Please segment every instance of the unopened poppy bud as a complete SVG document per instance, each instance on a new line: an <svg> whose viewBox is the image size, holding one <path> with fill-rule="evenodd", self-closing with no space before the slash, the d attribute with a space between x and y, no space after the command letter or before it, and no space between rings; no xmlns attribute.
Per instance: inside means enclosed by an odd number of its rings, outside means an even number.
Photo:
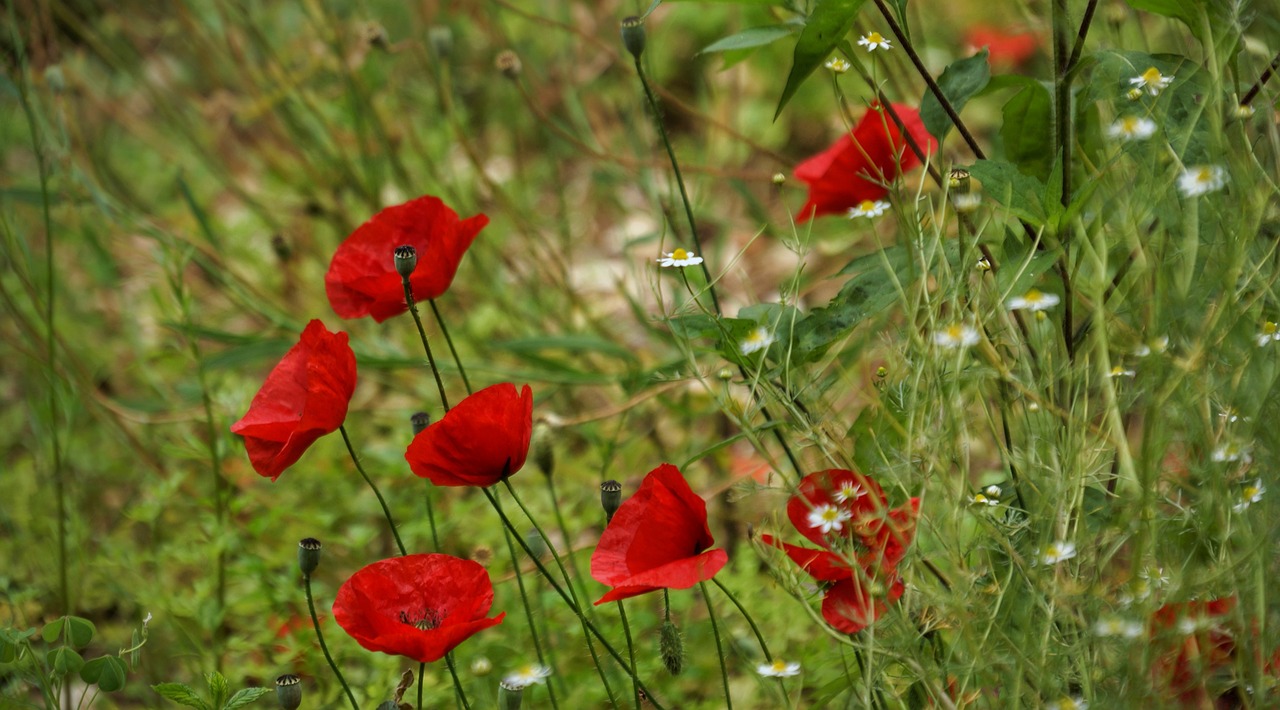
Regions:
<svg viewBox="0 0 1280 710"><path fill-rule="evenodd" d="M622 486L617 480L609 480L600 484L601 498L601 503L606 515L606 524L611 521L614 514L621 505L622 493Z"/></svg>
<svg viewBox="0 0 1280 710"><path fill-rule="evenodd" d="M642 17L631 16L622 20L621 27L621 34L624 46L635 58L639 59L645 48L646 36Z"/></svg>
<svg viewBox="0 0 1280 710"><path fill-rule="evenodd" d="M668 620L661 626L659 647L661 658L666 669L673 675L678 675L682 672L684 655L682 636L677 626L672 622Z"/></svg>
<svg viewBox="0 0 1280 710"><path fill-rule="evenodd" d="M439 58L446 59L450 57L452 53L454 41L452 30L446 26L433 26L428 31L428 40L435 56Z"/></svg>
<svg viewBox="0 0 1280 710"><path fill-rule="evenodd" d="M430 415L426 412L417 412L410 416L411 425L415 436L419 433L424 430L430 425L431 421Z"/></svg>
<svg viewBox="0 0 1280 710"><path fill-rule="evenodd" d="M298 560L299 566L304 575L308 577L312 574L319 564L322 545L320 541L314 538L306 538L299 541Z"/></svg>
<svg viewBox="0 0 1280 710"><path fill-rule="evenodd" d="M380 23L374 22L368 22L362 28L362 32L364 39L370 46L383 50L388 49L388 37L387 30Z"/></svg>
<svg viewBox="0 0 1280 710"><path fill-rule="evenodd" d="M300 680L298 676L291 674L285 674L276 678L276 694L279 705L285 710L295 710L301 705L302 693Z"/></svg>
<svg viewBox="0 0 1280 710"><path fill-rule="evenodd" d="M963 168L954 168L949 171L949 188L952 192L959 193L968 193L971 188L971 175L969 171Z"/></svg>
<svg viewBox="0 0 1280 710"><path fill-rule="evenodd" d="M504 681L499 684L498 705L499 710L519 710L522 704L523 686L513 684L509 684Z"/></svg>
<svg viewBox="0 0 1280 710"><path fill-rule="evenodd" d="M990 260L984 256L979 259L976 264L977 271L985 272L990 271L992 266Z"/></svg>
<svg viewBox="0 0 1280 710"><path fill-rule="evenodd" d="M416 268L418 261L417 253L415 248L409 245L402 245L396 247L394 251L394 262L396 271L401 277L405 279L409 278Z"/></svg>
<svg viewBox="0 0 1280 710"><path fill-rule="evenodd" d="M536 466L544 476L550 477L554 473L555 459L551 428L545 422L540 422L534 426L531 437L531 456Z"/></svg>
<svg viewBox="0 0 1280 710"><path fill-rule="evenodd" d="M518 55L513 50L502 50L495 58L495 68L507 78L515 81L520 75L522 71L522 63Z"/></svg>

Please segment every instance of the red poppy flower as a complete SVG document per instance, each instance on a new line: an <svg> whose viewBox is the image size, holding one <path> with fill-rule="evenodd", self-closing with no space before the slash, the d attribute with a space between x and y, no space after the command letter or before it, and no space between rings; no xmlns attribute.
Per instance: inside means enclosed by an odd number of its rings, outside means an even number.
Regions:
<svg viewBox="0 0 1280 710"><path fill-rule="evenodd" d="M531 439L533 397L527 384L519 392L511 383L501 383L478 391L464 399L441 419L419 432L408 446L405 457L415 475L431 480L436 486L489 486L520 470L525 463Z"/></svg>
<svg viewBox="0 0 1280 710"><path fill-rule="evenodd" d="M603 584L614 587L594 604L624 599L664 588L684 589L711 578L727 563L727 553L720 549L708 550L715 542L708 525L705 501L693 492L678 468L670 464L663 464L647 474L638 491L621 505L601 537L590 563L592 577Z"/></svg>
<svg viewBox="0 0 1280 710"><path fill-rule="evenodd" d="M1233 595L1212 600L1166 603L1152 615L1149 627L1152 647L1155 652L1152 668L1152 675L1158 687L1185 707L1203 707L1211 704L1206 680L1217 672L1228 669L1233 665L1236 647L1233 631L1223 621L1229 621L1238 599Z"/></svg>
<svg viewBox="0 0 1280 710"><path fill-rule="evenodd" d="M873 106L863 116L851 133L845 133L828 149L803 161L794 170L795 177L809 185L809 198L796 217L800 222L826 214L841 214L865 202L873 202L886 196L889 192L886 186L902 173L920 164L920 158L908 145L897 125L886 113ZM928 133L916 109L900 104L890 104L917 146L928 155L937 149L937 143Z"/></svg>
<svg viewBox="0 0 1280 710"><path fill-rule="evenodd" d="M262 476L276 480L283 471L294 463L315 440L339 428L344 421L356 381L356 361L345 332L330 333L319 320L312 320L305 328L298 343L289 350L268 376L243 418L231 426L231 431L242 436L253 467Z"/></svg>
<svg viewBox="0 0 1280 710"><path fill-rule="evenodd" d="M986 46L989 52L988 61L992 66L1021 67L1037 54L1041 45L1041 38L1033 32L1011 32L1005 29L981 25L970 28L965 37L966 42L975 52Z"/></svg>
<svg viewBox="0 0 1280 710"><path fill-rule="evenodd" d="M334 620L364 648L393 655L401 655L423 663L436 661L475 633L501 623L506 613L487 618L493 602L493 588L487 572L479 563L441 554L414 554L375 562L356 572L339 589L333 605Z"/></svg>
<svg viewBox="0 0 1280 710"><path fill-rule="evenodd" d="M383 210L359 227L337 248L325 278L326 291L335 313L344 319L372 316L378 323L408 310L401 278L396 270L393 254L396 247L406 245L415 247L419 263L409 278L415 300L434 299L443 294L450 286L462 257L481 229L488 224L488 217L482 214L461 221L456 212L435 197L425 196Z"/></svg>

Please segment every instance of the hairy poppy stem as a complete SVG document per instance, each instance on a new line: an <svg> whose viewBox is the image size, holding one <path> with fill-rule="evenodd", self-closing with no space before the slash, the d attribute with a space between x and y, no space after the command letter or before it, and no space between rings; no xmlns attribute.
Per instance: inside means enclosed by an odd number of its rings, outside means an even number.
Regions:
<svg viewBox="0 0 1280 710"><path fill-rule="evenodd" d="M525 612L531 638L539 665L549 665L554 669L554 663L548 664L543 650L535 615L529 600L524 581L520 561L517 555L511 532L504 528L504 535L515 576L520 597ZM558 708L557 702L552 682L548 682L547 687L552 708Z"/></svg>
<svg viewBox="0 0 1280 710"><path fill-rule="evenodd" d="M744 606L739 601L733 593L721 582L716 578L712 577L712 581L738 609L752 630L760 645L763 654L767 662L772 662L773 658L768 648L763 636L755 622Z"/></svg>
<svg viewBox="0 0 1280 710"><path fill-rule="evenodd" d="M732 710L732 705L728 674L717 618L707 589L706 582L704 581L699 583L707 610L717 648L717 653L719 660L725 697L725 706L727 710Z"/></svg>
<svg viewBox="0 0 1280 710"><path fill-rule="evenodd" d="M407 304L419 333L421 342L424 348L428 362L437 385L443 408L448 413L450 407L445 389L439 371L426 335L416 303L412 293L412 289L408 277L402 277L402 283Z"/></svg>
<svg viewBox="0 0 1280 710"><path fill-rule="evenodd" d="M375 494L384 514L401 555L407 555L406 549L402 541L391 512L382 494L376 485L364 469L354 449L344 424L339 427L342 436L350 456L358 471Z"/></svg>
<svg viewBox="0 0 1280 710"><path fill-rule="evenodd" d="M466 696L465 691L457 674L452 651L445 654L445 660L453 682L455 690L455 696L459 706L463 710L470 710L470 706Z"/></svg>
<svg viewBox="0 0 1280 710"><path fill-rule="evenodd" d="M627 646L628 656L632 680L635 709L640 710L642 706L641 701L640 689L638 683L638 677L636 669L636 660L633 640L623 600L617 600L617 604Z"/></svg>
<svg viewBox="0 0 1280 710"><path fill-rule="evenodd" d="M346 681L332 657L323 636L315 609L311 585L311 574L304 574L304 588L309 611L315 633L323 654L331 669L340 683L354 710L361 710L354 697Z"/></svg>
<svg viewBox="0 0 1280 710"><path fill-rule="evenodd" d="M1242 106L1249 106L1265 85L1272 77L1280 67L1280 53L1278 53L1267 66L1258 79L1250 88L1243 97L1240 102Z"/></svg>
<svg viewBox="0 0 1280 710"><path fill-rule="evenodd" d="M473 390L466 373L465 368L453 342L443 318L442 317L434 299L427 299L431 308L436 322L446 342L452 357L457 367L466 391L468 395L473 394Z"/></svg>

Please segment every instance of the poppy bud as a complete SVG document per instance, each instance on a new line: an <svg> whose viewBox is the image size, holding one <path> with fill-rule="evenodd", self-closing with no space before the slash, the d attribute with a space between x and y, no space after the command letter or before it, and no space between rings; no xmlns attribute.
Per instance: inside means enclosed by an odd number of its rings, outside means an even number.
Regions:
<svg viewBox="0 0 1280 710"><path fill-rule="evenodd" d="M622 486L617 480L609 480L600 484L601 498L601 503L606 515L606 524L610 523L613 516L621 504L621 496Z"/></svg>
<svg viewBox="0 0 1280 710"><path fill-rule="evenodd" d="M299 677L291 674L285 674L276 678L276 694L279 705L285 710L295 710L301 705L302 691Z"/></svg>
<svg viewBox="0 0 1280 710"><path fill-rule="evenodd" d="M639 59L644 50L646 37L642 17L631 16L622 20L621 27L621 34L624 46L635 58Z"/></svg>
<svg viewBox="0 0 1280 710"><path fill-rule="evenodd" d="M664 622L661 628L659 648L663 664L671 675L679 675L682 671L684 654L682 636L677 626L669 620Z"/></svg>
<svg viewBox="0 0 1280 710"><path fill-rule="evenodd" d="M519 710L522 704L523 686L515 685L510 685L504 681L499 684L498 705L499 710Z"/></svg>
<svg viewBox="0 0 1280 710"><path fill-rule="evenodd" d="M518 55L513 50L502 50L495 58L495 68L507 78L513 80L517 80L522 71L522 63Z"/></svg>
<svg viewBox="0 0 1280 710"><path fill-rule="evenodd" d="M430 415L426 412L419 412L412 414L410 419L413 430L415 436L429 426L431 422Z"/></svg>
<svg viewBox="0 0 1280 710"><path fill-rule="evenodd" d="M428 40L435 56L439 58L445 59L449 58L452 53L453 47L453 34L450 28L446 26L433 26L428 31Z"/></svg>
<svg viewBox="0 0 1280 710"><path fill-rule="evenodd" d="M551 438L551 428L546 424L541 422L534 426L531 438L531 452L534 463L544 476L550 477L554 473L555 460L553 442Z"/></svg>
<svg viewBox="0 0 1280 710"><path fill-rule="evenodd" d="M404 279L408 279L416 268L418 262L418 258L416 250L413 246L407 245L396 246L394 253L394 262L397 273Z"/></svg>
<svg viewBox="0 0 1280 710"><path fill-rule="evenodd" d="M384 26L376 22L367 22L361 29L364 39L369 46L384 50L388 49L388 36L387 31Z"/></svg>
<svg viewBox="0 0 1280 710"><path fill-rule="evenodd" d="M949 171L949 187L952 193L957 193L964 194L969 192L971 188L971 176L969 171L963 168L954 168Z"/></svg>
<svg viewBox="0 0 1280 710"><path fill-rule="evenodd" d="M322 545L320 541L314 538L305 538L299 542L298 559L299 566L305 577L309 577L318 566Z"/></svg>

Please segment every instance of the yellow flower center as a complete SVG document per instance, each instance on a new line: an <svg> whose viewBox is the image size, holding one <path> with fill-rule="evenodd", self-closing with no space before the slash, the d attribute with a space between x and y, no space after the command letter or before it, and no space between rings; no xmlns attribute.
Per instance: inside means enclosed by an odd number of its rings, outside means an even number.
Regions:
<svg viewBox="0 0 1280 710"><path fill-rule="evenodd" d="M1135 117L1126 117L1122 120L1121 125L1122 131L1127 134L1133 134L1137 132L1139 123L1138 119Z"/></svg>
<svg viewBox="0 0 1280 710"><path fill-rule="evenodd" d="M870 200L863 200L859 206L859 210L865 213L873 211L875 208L875 203Z"/></svg>
<svg viewBox="0 0 1280 710"><path fill-rule="evenodd" d="M1147 86L1155 86L1162 82L1163 76L1159 70L1154 67L1150 67L1140 76Z"/></svg>
<svg viewBox="0 0 1280 710"><path fill-rule="evenodd" d="M786 670L787 666L786 662L781 660L775 660L772 664L772 670L775 672L782 672Z"/></svg>
<svg viewBox="0 0 1280 710"><path fill-rule="evenodd" d="M1201 167L1196 174L1196 181L1200 183L1207 183L1211 181L1212 175L1212 170L1208 167Z"/></svg>
<svg viewBox="0 0 1280 710"><path fill-rule="evenodd" d="M1265 335L1274 336L1280 327L1275 322L1267 321L1264 325L1262 332Z"/></svg>
<svg viewBox="0 0 1280 710"><path fill-rule="evenodd" d="M1024 294L1024 300L1030 304L1035 304L1041 302L1043 299L1043 295L1040 291L1033 289Z"/></svg>
<svg viewBox="0 0 1280 710"><path fill-rule="evenodd" d="M687 251L681 248L676 248L672 253L671 257L675 260L683 260L687 259L689 255Z"/></svg>
<svg viewBox="0 0 1280 710"><path fill-rule="evenodd" d="M980 493L974 495L973 502L981 504L987 502L987 497Z"/></svg>
<svg viewBox="0 0 1280 710"><path fill-rule="evenodd" d="M821 516L824 522L839 522L840 518L839 510L833 507L829 507L822 511L821 512Z"/></svg>
<svg viewBox="0 0 1280 710"><path fill-rule="evenodd" d="M870 44L881 44L885 42L884 38L880 33L876 32L872 32L867 35L867 39Z"/></svg>
<svg viewBox="0 0 1280 710"><path fill-rule="evenodd" d="M1125 374L1125 370L1120 366L1114 366L1111 371L1111 376L1119 376Z"/></svg>
<svg viewBox="0 0 1280 710"><path fill-rule="evenodd" d="M1250 500L1258 496L1260 492L1258 488L1254 486L1246 486L1243 491L1245 499Z"/></svg>

